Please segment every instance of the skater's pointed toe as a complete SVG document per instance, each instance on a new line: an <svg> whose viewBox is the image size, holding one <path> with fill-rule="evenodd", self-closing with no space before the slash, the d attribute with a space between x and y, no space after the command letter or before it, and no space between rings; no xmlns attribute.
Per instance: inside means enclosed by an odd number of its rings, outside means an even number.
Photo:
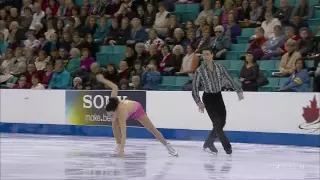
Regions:
<svg viewBox="0 0 320 180"><path fill-rule="evenodd" d="M225 149L226 154L227 154L231 155L232 153L232 148L227 148L229 149Z"/></svg>

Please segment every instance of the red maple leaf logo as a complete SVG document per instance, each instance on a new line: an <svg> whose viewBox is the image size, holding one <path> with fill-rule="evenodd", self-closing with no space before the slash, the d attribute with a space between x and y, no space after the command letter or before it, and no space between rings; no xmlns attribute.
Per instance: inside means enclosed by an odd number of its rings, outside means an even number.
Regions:
<svg viewBox="0 0 320 180"><path fill-rule="evenodd" d="M306 122L308 123L312 123L314 122L319 118L320 114L320 110L317 104L316 96L314 96L313 100L310 101L310 106L304 107L303 108L303 113L302 115Z"/></svg>

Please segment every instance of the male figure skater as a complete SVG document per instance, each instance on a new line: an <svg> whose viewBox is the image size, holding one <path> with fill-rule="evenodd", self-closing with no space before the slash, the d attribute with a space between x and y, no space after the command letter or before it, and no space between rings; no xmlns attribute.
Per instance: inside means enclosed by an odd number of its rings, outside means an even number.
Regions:
<svg viewBox="0 0 320 180"><path fill-rule="evenodd" d="M211 120L213 125L213 128L203 146L204 149L208 148L214 153L218 152L214 144L215 138L218 136L227 154L232 154L232 148L230 143L228 139L223 130L226 122L226 110L221 91L224 82L227 81L231 88L237 92L239 100L241 100L244 98L242 89L238 87L234 80L224 66L220 64L214 63L213 59L214 55L211 49L206 49L202 51L202 55L204 62L199 66L194 75L192 85L192 95L195 101L198 106L201 113L204 113L204 108L206 109ZM202 103L199 96L199 86L203 87L204 93L202 97Z"/></svg>

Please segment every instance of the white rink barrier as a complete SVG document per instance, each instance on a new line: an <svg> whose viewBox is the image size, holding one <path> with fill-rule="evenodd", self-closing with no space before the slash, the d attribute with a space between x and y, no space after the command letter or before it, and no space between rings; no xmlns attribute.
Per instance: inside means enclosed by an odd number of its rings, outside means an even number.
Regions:
<svg viewBox="0 0 320 180"><path fill-rule="evenodd" d="M244 94L245 100L239 101L235 92L224 92L223 96L227 107L227 123L225 129L232 142L236 142L312 146L320 146L320 119L319 115L320 93L289 93L249 92ZM104 112L104 107L109 97L110 91L75 91L53 90L11 90L1 89L1 103L0 110L1 132L55 134L101 136L112 136L109 120ZM156 127L160 129L167 138L184 140L202 140L206 138L208 131L212 129L212 124L207 114L201 114L193 100L190 92L182 91L165 92L161 91L123 91L119 93L119 99L132 99L140 102ZM139 138L152 138L146 130L139 128L140 124L135 120L128 120L128 136Z"/></svg>

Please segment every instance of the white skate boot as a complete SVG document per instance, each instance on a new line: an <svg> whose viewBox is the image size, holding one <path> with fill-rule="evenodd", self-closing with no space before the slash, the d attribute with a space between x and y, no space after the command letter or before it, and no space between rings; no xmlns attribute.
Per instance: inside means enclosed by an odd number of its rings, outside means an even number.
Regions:
<svg viewBox="0 0 320 180"><path fill-rule="evenodd" d="M178 152L174 149L173 148L168 142L165 146L167 149L169 154L174 156L178 156Z"/></svg>
<svg viewBox="0 0 320 180"><path fill-rule="evenodd" d="M120 148L120 144L117 144L116 148L112 151L111 155L112 157L117 156L118 153Z"/></svg>

